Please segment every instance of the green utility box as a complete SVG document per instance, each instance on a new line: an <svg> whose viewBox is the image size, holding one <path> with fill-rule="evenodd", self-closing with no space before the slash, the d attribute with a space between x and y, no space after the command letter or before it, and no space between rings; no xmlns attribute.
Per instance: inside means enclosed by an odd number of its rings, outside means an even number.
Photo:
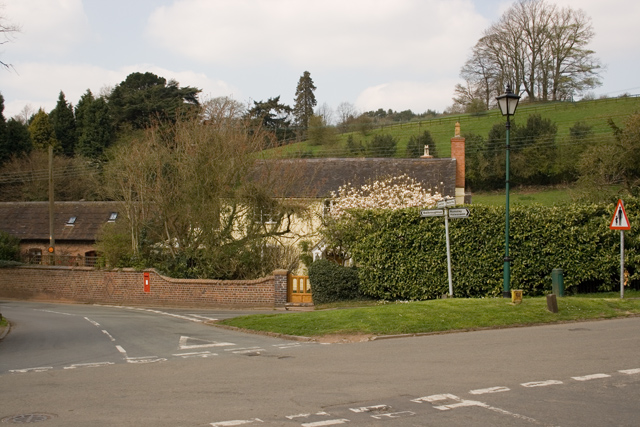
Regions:
<svg viewBox="0 0 640 427"><path fill-rule="evenodd" d="M559 297L563 297L564 295L563 272L563 270L559 268L552 269L552 293Z"/></svg>

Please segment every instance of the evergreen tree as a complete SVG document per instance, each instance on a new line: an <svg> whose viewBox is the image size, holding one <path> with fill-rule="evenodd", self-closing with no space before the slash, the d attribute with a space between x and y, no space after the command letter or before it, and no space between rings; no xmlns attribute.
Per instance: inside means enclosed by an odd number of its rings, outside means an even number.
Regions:
<svg viewBox="0 0 640 427"><path fill-rule="evenodd" d="M6 125L6 136L0 145L0 163L7 161L12 157L27 155L33 150L30 133L27 125L13 118L10 118Z"/></svg>
<svg viewBox="0 0 640 427"><path fill-rule="evenodd" d="M295 98L295 102L293 112L297 126L299 126L305 134L309 126L309 121L314 113L314 108L317 104L314 93L316 89L308 71L305 71L300 78L296 89Z"/></svg>
<svg viewBox="0 0 640 427"><path fill-rule="evenodd" d="M254 107L249 110L248 115L254 124L254 128L261 128L275 135L277 141L281 141L289 139L295 135L290 126L292 122L290 118L292 111L291 107L285 104L280 104L280 95L274 98L270 98L266 101L254 101Z"/></svg>
<svg viewBox="0 0 640 427"><path fill-rule="evenodd" d="M61 90L56 107L50 112L49 117L54 129L56 138L61 144L63 154L69 157L73 156L77 139L76 128L76 122L72 105L66 101L64 93Z"/></svg>
<svg viewBox="0 0 640 427"><path fill-rule="evenodd" d="M95 100L95 99L91 91L88 88L87 91L82 95L75 108L76 130L76 141L80 140L84 131L85 121L86 112L89 107ZM77 152L77 146L76 149Z"/></svg>
<svg viewBox="0 0 640 427"><path fill-rule="evenodd" d="M47 113L40 109L31 122L29 126L29 130L34 147L40 150L47 150L50 145L52 145L56 151L60 151L60 143L56 138L54 129Z"/></svg>
<svg viewBox="0 0 640 427"><path fill-rule="evenodd" d="M4 111L4 98L0 92L0 151L3 148L8 146L6 138L6 121L3 113Z"/></svg>
<svg viewBox="0 0 640 427"><path fill-rule="evenodd" d="M86 108L83 108L83 130L78 142L76 152L79 155L90 158L97 159L101 158L106 148L110 146L113 141L115 133L110 116L109 106L103 97L93 100Z"/></svg>

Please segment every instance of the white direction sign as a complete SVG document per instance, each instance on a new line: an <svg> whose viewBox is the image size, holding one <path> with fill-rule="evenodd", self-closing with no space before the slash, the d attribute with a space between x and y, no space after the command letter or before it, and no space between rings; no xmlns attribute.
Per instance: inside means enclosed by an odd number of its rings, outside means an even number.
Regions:
<svg viewBox="0 0 640 427"><path fill-rule="evenodd" d="M448 207L455 206L455 200L454 198L450 198L448 199L443 199L438 201L436 205L437 205L438 208L443 208Z"/></svg>
<svg viewBox="0 0 640 427"><path fill-rule="evenodd" d="M454 209L450 209L448 210L448 214L449 218L465 218L469 217L470 213L469 209L467 208L458 208Z"/></svg>
<svg viewBox="0 0 640 427"><path fill-rule="evenodd" d="M444 209L432 209L428 210L421 210L420 212L420 216L423 217L435 217L444 216Z"/></svg>

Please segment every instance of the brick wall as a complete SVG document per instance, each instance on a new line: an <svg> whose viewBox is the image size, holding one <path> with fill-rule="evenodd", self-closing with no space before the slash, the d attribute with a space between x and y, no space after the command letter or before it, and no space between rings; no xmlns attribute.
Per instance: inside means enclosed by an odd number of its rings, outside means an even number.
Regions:
<svg viewBox="0 0 640 427"><path fill-rule="evenodd" d="M287 278L288 271L279 269L271 276L255 280L233 281L195 279L173 279L161 275L154 270L146 270L149 275L149 292L144 292L144 273L127 269L107 271L84 267L21 266L20 267L0 269L0 297L23 299L33 299L106 304L160 306L259 307L278 307L286 304Z"/></svg>

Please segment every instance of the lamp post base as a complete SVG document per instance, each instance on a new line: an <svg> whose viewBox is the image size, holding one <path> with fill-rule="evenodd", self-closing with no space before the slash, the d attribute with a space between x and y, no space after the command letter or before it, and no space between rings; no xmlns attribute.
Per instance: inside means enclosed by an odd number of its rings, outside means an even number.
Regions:
<svg viewBox="0 0 640 427"><path fill-rule="evenodd" d="M511 293L508 291L503 291L502 295L504 299L505 298L511 299Z"/></svg>

